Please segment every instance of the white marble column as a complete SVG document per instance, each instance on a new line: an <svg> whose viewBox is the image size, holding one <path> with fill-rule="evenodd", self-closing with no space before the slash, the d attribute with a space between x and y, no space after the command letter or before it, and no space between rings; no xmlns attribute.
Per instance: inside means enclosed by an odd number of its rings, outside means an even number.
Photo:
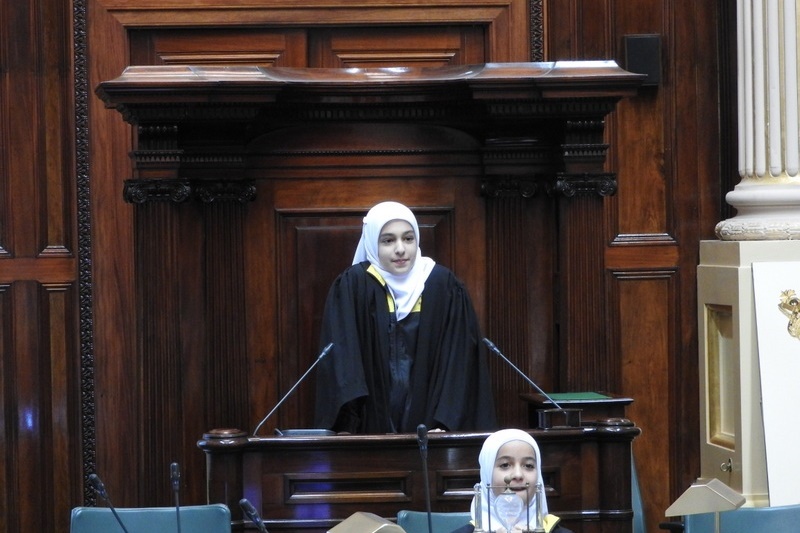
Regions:
<svg viewBox="0 0 800 533"><path fill-rule="evenodd" d="M738 211L734 217L716 224L718 240L701 241L698 271L698 321L701 406L701 477L716 477L744 495L748 506L765 506L780 499L767 474L767 463L794 468L794 460L768 454L772 426L766 427L764 414L769 407L763 403L760 346L755 309L759 301L777 310L779 294L755 294L753 263L800 262L800 81L798 77L798 25L796 0L737 0L738 104L738 168L741 180L725 198Z"/></svg>
<svg viewBox="0 0 800 533"><path fill-rule="evenodd" d="M717 223L716 234L722 240L743 241L800 239L800 130L798 114L800 95L798 75L798 14L794 0L737 0L737 16L739 152L738 165L741 181L725 198L738 212L733 218Z"/></svg>

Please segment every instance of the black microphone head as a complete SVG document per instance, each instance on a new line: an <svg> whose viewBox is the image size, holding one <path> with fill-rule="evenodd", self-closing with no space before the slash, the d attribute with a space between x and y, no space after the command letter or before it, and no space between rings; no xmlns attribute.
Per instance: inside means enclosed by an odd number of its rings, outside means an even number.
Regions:
<svg viewBox="0 0 800 533"><path fill-rule="evenodd" d="M93 488L99 495L105 499L107 498L106 494L106 490L104 485L102 481L97 474L93 473L88 476L89 481Z"/></svg>
<svg viewBox="0 0 800 533"><path fill-rule="evenodd" d="M241 508L250 521L254 523L257 527L260 532L266 533L266 529L263 522L260 517L258 513L252 504L246 498L242 498L239 502Z"/></svg>
<svg viewBox="0 0 800 533"><path fill-rule="evenodd" d="M417 437L418 443L422 449L426 450L427 448L428 435L428 431L427 427L423 424L419 424L417 427Z"/></svg>
<svg viewBox="0 0 800 533"><path fill-rule="evenodd" d="M173 462L170 466L170 477L172 486L175 491L179 490L180 486L180 477L181 477L179 464L177 462Z"/></svg>
<svg viewBox="0 0 800 533"><path fill-rule="evenodd" d="M244 498L242 498L239 502L239 504L242 509L248 516L252 516L255 511L255 509L249 501L248 499Z"/></svg>
<svg viewBox="0 0 800 533"><path fill-rule="evenodd" d="M329 342L325 347L320 354L318 358L319 359L320 359L326 356L330 351L333 348L334 344L333 342Z"/></svg>

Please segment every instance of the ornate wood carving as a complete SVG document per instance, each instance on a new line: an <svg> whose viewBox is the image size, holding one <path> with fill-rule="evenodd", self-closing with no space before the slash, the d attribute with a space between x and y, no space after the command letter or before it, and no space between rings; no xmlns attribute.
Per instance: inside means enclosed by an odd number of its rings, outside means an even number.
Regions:
<svg viewBox="0 0 800 533"><path fill-rule="evenodd" d="M135 177L144 181L206 176L210 172L224 170L229 179L236 179L244 169L248 143L260 136L300 123L333 124L400 123L431 124L463 131L484 145L483 158L487 177L525 174L528 179L554 179L560 171L559 185L548 189L571 194L593 190L600 194L614 193L603 167L608 146L603 141L603 120L620 97L634 94L641 77L625 72L611 62L497 64L428 70L414 69L323 69L312 71L289 69L170 67L130 67L120 78L102 83L97 92L109 107L116 107L127 121L137 125L137 147L133 154ZM588 182L573 175L600 176L601 186L568 186L568 182ZM132 202L144 187L138 180L129 184ZM164 191L149 190L146 196L163 195Z"/></svg>
<svg viewBox="0 0 800 533"><path fill-rule="evenodd" d="M573 197L580 194L595 194L601 196L610 196L616 193L617 187L616 177L613 173L585 174L574 174L558 173L549 190L554 193L568 197Z"/></svg>
<svg viewBox="0 0 800 533"><path fill-rule="evenodd" d="M156 200L169 201L176 203L180 203L188 200L191 195L191 187L188 182L177 180L128 180L125 184L123 195L126 201L137 204L141 204Z"/></svg>
<svg viewBox="0 0 800 533"><path fill-rule="evenodd" d="M227 201L246 203L254 200L256 192L255 185L250 181L206 180L127 180L124 187L123 196L128 203L141 204L153 201L168 201L174 203L181 203L194 198L204 203Z"/></svg>
<svg viewBox="0 0 800 533"><path fill-rule="evenodd" d="M97 495L88 482L88 477L96 468L95 388L92 307L92 261L89 172L89 126L88 107L89 89L88 72L87 13L86 0L73 0L74 89L75 123L75 142L77 193L78 206L77 211L78 246L79 317L81 402L81 413L83 493L84 505L95 505Z"/></svg>

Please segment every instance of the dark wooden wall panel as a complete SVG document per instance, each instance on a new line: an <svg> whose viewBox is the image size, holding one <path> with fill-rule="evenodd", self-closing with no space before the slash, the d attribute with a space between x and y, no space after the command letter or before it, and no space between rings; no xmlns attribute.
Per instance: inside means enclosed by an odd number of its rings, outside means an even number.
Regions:
<svg viewBox="0 0 800 533"><path fill-rule="evenodd" d="M680 330L669 363L673 379L671 383L675 405L674 413L687 413L686 418L678 425L670 458L670 490L673 497L680 494L697 477L699 469L699 406L694 400L700 396L697 360L696 267L699 261L699 241L707 239L715 239L714 230L716 223L733 215L733 209L724 202L724 195L738 183L736 133L736 86L734 82L736 48L731 41L734 31L736 5L725 1L696 3L686 0L674 2L670 14L670 38L665 41L668 55L665 61L675 89L669 114L674 117L674 137L670 139L667 167L670 173L671 192L668 204L672 217L679 254L678 312L676 316ZM695 10L695 17L678 16L685 9ZM708 25L704 23L710 16L718 24Z"/></svg>
<svg viewBox="0 0 800 533"><path fill-rule="evenodd" d="M9 532L28 531L67 531L69 507L81 499L81 397L77 273L76 194L74 148L74 86L72 74L72 47L71 6L55 0L34 0L0 5L0 194L0 457L0 530Z"/></svg>
<svg viewBox="0 0 800 533"><path fill-rule="evenodd" d="M140 428L140 361L133 355L138 352L139 344L136 308L126 303L136 300L133 254L134 211L122 200L121 189L123 180L130 176L129 152L131 148L131 131L113 111L107 110L89 92L87 106L90 118L91 146L89 153L90 176L106 178L91 180L90 206L93 256L92 261L93 364L95 408L95 419L86 423L96 425L96 455L89 458L113 495L114 504L121 507L137 505L140 501L139 482L132 479L131 472L140 472L142 448L132 428ZM117 75L129 62L126 30L101 2L86 2L86 27L89 49L86 82L90 91L104 79ZM85 499L89 504L96 500L88 489Z"/></svg>
<svg viewBox="0 0 800 533"><path fill-rule="evenodd" d="M556 233L551 221L555 218L556 202L544 194L527 199L515 194L490 200L486 206L487 243L491 244L492 252L487 255L487 293L504 296L489 299L486 334L519 369L547 391L558 390L562 377L557 362L552 356L556 341L557 297L555 290L558 276L556 260L547 252L552 249ZM529 384L498 357L490 356L490 367L493 377L496 402L504 404L498 411L500 426L514 426L527 419L527 406L517 400L519 393L532 392Z"/></svg>
<svg viewBox="0 0 800 533"><path fill-rule="evenodd" d="M713 237L713 228L719 216L721 171L733 152L720 144L720 137L730 133L720 130L719 86L727 66L718 64L717 50L719 38L717 25L698 22L728 19L722 2L577 1L546 3L551 18L545 32L549 59L608 57L625 66L624 35L655 34L661 37L662 82L658 87L643 87L636 97L622 101L605 129L611 146L607 165L618 173L619 193L607 201L605 211L608 245L604 252L605 269L613 276L607 277L609 356L619 360L610 364L609 386L635 400L628 413L645 432L633 445L645 499L648 530L655 530L665 508L693 481L699 468L696 339L694 286L699 240ZM668 491L663 486L665 476L671 481ZM652 397L654 388L660 391L660 400ZM668 283L655 282L666 275ZM555 24L564 17L571 22Z"/></svg>
<svg viewBox="0 0 800 533"><path fill-rule="evenodd" d="M625 411L631 419L647 420L647 428L633 444L635 462L641 479L642 496L647 505L648 531L663 520L663 511L659 511L660 502L672 502L669 487L663 483L654 483L653 479L669 479L669 465L658 459L669 455L674 427L682 423L683 416L672 408L668 399L671 395L670 353L674 351L674 342L678 335L675 306L677 277L675 271L630 270L609 272L610 300L617 308L616 317L620 334L615 351L619 357L621 389L635 401Z"/></svg>
<svg viewBox="0 0 800 533"><path fill-rule="evenodd" d="M14 464L8 460L14 443L7 429L6 418L6 413L9 407L7 399L9 394L7 381L4 377L0 382L0 396L3 400L0 412L0 420L3 430L3 437L0 441L0 455L4 458L0 463L0 498L6 510L15 503L10 496L14 492L8 488L12 487L14 471ZM14 360L6 355L14 353L13 345L12 324L13 308L11 297L10 285L2 283L0 287L0 376L8 376ZM7 513L0 513L0 527L6 531L11 531L11 521L16 520L16 516L11 516Z"/></svg>
<svg viewBox="0 0 800 533"><path fill-rule="evenodd" d="M480 25L459 26L397 27L390 26L370 28L356 33L348 28L327 29L313 32L311 42L312 59L308 64L326 68L367 68L373 66L394 65L398 67L439 67L449 65L480 64L486 61L486 43L485 28Z"/></svg>
<svg viewBox="0 0 800 533"><path fill-rule="evenodd" d="M672 173L669 144L674 140L674 80L662 63L662 83L660 87L642 87L638 96L619 107L615 121L614 138L619 144L613 143L611 160L619 176L627 178L621 181L612 228L615 242L633 241L640 243L648 241L660 241L664 244L674 244L674 212L669 200L673 194L671 181ZM663 57L672 57L665 51L669 45L669 11L665 5L655 6L650 2L638 0L624 5L619 3L613 13L614 29L611 52L623 65L625 59L624 34L651 34L661 36Z"/></svg>
<svg viewBox="0 0 800 533"><path fill-rule="evenodd" d="M280 393L284 394L314 361L318 351L320 323L325 297L335 275L349 266L359 237L364 209L345 208L344 202L327 209L316 207L297 211L281 209L279 215L281 263L281 315L282 347L285 352L296 355L282 360L281 371L283 378L278 381ZM310 375L308 380L286 404L286 408L279 415L279 420L286 420L298 427L313 427L315 375ZM441 226L448 226L446 231L453 232L451 217L446 213L425 216L424 212L417 211L421 237L427 252L446 262L448 250L440 246L434 235L442 232ZM272 422L266 428L270 428L276 424Z"/></svg>
<svg viewBox="0 0 800 533"><path fill-rule="evenodd" d="M182 371L150 378L161 398L180 399L170 407L156 406L167 418L156 422L143 402L142 345L134 270L134 209L122 200L123 181L130 177L131 128L93 96L92 89L133 63L302 64L317 47L299 27L324 21L336 25L406 24L415 20L437 25L476 25L460 37L461 48L477 51L476 40L485 39L484 60L520 61L532 54L531 13L525 0L475 0L415 5L382 1L350 8L332 0L316 2L314 8L291 1L222 6L215 0L145 4L128 0L34 0L0 5L0 140L0 351L4 460L0 466L0 529L11 532L34 529L65 530L69 507L94 499L83 483L87 465L98 468L118 505L165 504L168 461L185 460L186 502L202 500L202 470L193 441L209 424L252 425L274 405L297 370L272 365L282 348L274 332L280 330L281 286L263 273L280 261L278 241L278 222L308 210L307 193L315 192L328 207L342 204L329 190L261 188L256 202L234 213L214 212L208 219L243 224L243 256L232 263L206 263L211 253L184 221L176 220L182 239L174 253L205 264L192 275L232 275L223 294L211 295L187 289L201 285L199 277L163 290L181 290L178 359L168 359ZM645 431L634 446L651 526L699 472L695 298L694 279L699 239L713 237L713 224L730 213L721 196L736 184L733 106L733 10L729 2L678 0L547 0L543 8L545 59L613 58L623 64L622 35L653 32L662 36L663 83L621 103L605 127L611 145L609 168L619 173L620 192L604 206L602 228L609 242L602 254L608 323L605 331L582 340L608 346L610 361L585 360L586 368L607 368L612 373L595 379L636 398L629 414ZM531 257L555 235L535 230L556 208L541 197L496 200L480 207L486 215L485 228L457 213L456 231L482 231L506 253L487 257L485 287L467 258L454 257L454 270L466 272L489 335L529 374L548 388L583 382L551 361L559 326L550 289L564 265L514 261L520 238L535 242L523 251ZM246 319L235 332L196 329L243 293ZM48 390L30 404L36 424L29 434L18 432L21 406L13 391L22 384L40 384ZM527 385L493 359L497 387L526 390ZM91 227L91 252L79 272L77 226ZM509 291L506 276L524 277L527 284L507 302L490 298L493 292ZM653 373L660 373L668 395L662 404L650 396ZM147 426L164 448L154 453L137 433ZM523 408L515 403L502 417L507 424L522 419ZM646 323L652 333L665 318L669 323L649 342L636 323ZM275 425L288 424L299 407L287 403L288 413L279 413ZM668 413L670 437L654 443L647 434L662 433ZM230 397L229 384L246 374L247 385ZM76 185L85 184L91 174L91 197L76 195ZM89 124L91 151L80 152L86 134L80 124ZM417 56L429 63L451 45ZM512 318L531 325L523 334L513 331ZM217 234L209 245L224 249L224 234ZM454 197L438 206L445 210L465 200ZM242 334L245 347L222 339ZM302 237L301 256L316 244ZM76 376L83 355L93 364ZM78 275L92 282L76 293ZM223 355L236 354L232 369L225 366ZM83 398L78 381L94 385ZM146 487L157 485L159 493L143 496ZM254 207L281 204L287 211ZM452 194L472 196L472 190L460 189ZM346 209L368 207L367 199ZM473 62L472 51L458 61ZM656 300L643 308L636 300ZM201 401L198 387L209 387Z"/></svg>
<svg viewBox="0 0 800 533"><path fill-rule="evenodd" d="M561 383L559 389L567 391L618 391L619 387L617 354L609 352L606 339L607 325L603 321L589 321L587 313L605 314L602 240L589 238L603 226L602 206L589 197L575 197L568 205L562 205L559 215L559 238L565 243L564 250L558 258L559 278L559 289L562 293L562 303L556 314L559 324L559 354L568 353L572 356L559 358ZM574 210L577 215L566 216L566 209Z"/></svg>
<svg viewBox="0 0 800 533"><path fill-rule="evenodd" d="M193 29L176 29L151 28L130 31L130 47L131 51L130 64L159 64L228 65L246 64L266 67L275 66L291 66L306 65L308 54L307 33L304 29L281 28Z"/></svg>
<svg viewBox="0 0 800 533"><path fill-rule="evenodd" d="M284 394L313 362L318 352L320 320L327 292L334 277L351 263L360 232L362 218L370 206L386 198L393 198L413 206L420 226L422 251L437 261L454 269L464 279L481 278L482 262L470 260L455 241L466 238L471 242L482 240L483 236L480 226L472 227L472 235L457 226L467 213L471 216L483 209L482 201L453 197L451 191L469 187L471 179L461 178L445 181L401 178L352 183L352 187L338 185L337 201L328 205L317 201L307 206L277 205L278 227L277 246L282 258L279 262L281 343L282 353L279 383L264 386L278 385L280 394ZM309 379L285 405L277 416L277 421L271 421L265 427L268 434L273 427L286 427L287 421L295 427L313 427L315 376L311 375ZM483 303L479 300L476 304L483 317ZM455 266L459 252L461 268ZM331 187L321 182L320 187ZM482 291L470 291L480 295Z"/></svg>
<svg viewBox="0 0 800 533"><path fill-rule="evenodd" d="M181 416L183 408L181 381L183 369L181 364L182 322L180 318L182 286L189 284L180 265L178 242L182 241L178 218L172 205L163 203L145 206L136 213L136 235L134 261L137 276L135 280L138 341L141 351L136 357L138 370L129 383L136 393L139 412L137 430L134 435L139 441L136 462L127 466L138 477L139 499L153 505L157 497L166 503L169 490L166 482L169 464L180 457L178 453L182 443L183 426ZM204 339L205 329L198 329L194 333ZM186 313L190 316L194 314L195 309L187 308ZM165 232L154 231L154 227L165 228Z"/></svg>
<svg viewBox="0 0 800 533"><path fill-rule="evenodd" d="M141 425L138 434L142 452L137 466L141 499L155 505L169 500L171 488L167 482L170 464L178 461L182 466L182 482L187 486L187 498L203 499L204 461L201 453L191 453L199 436L212 427L248 427L249 398L247 384L251 377L261 382L261 376L248 374L247 327L263 327L247 321L241 244L244 224L244 209L239 203L177 204L157 202L141 206L136 211L137 234L136 249L137 291L141 378L131 384L139 388Z"/></svg>
<svg viewBox="0 0 800 533"><path fill-rule="evenodd" d="M280 214L267 206L274 205L274 194L271 188L263 186L252 203L246 210L246 223L243 230L244 267L243 274L245 285L246 324L248 360L247 370L252 377L248 379L247 391L249 398L248 420L242 429L253 431L258 422L276 405L281 396L281 390L286 391L291 384L282 383L283 390L278 387L280 369L273 364L282 348L279 336L275 333L281 330L279 319L286 303L281 300L280 284L264 274L280 262L281 250L285 245L276 243L279 233L277 227ZM274 427L287 427L280 408L273 421ZM265 234L274 237L265 239ZM226 422L225 426L234 425Z"/></svg>
<svg viewBox="0 0 800 533"><path fill-rule="evenodd" d="M249 409L249 398L246 387L241 386L249 381L246 328L263 326L247 320L247 309L245 305L245 289L242 238L247 220L247 210L236 203L219 202L205 205L203 216L206 226L195 237L200 242L207 241L203 256L205 279L199 286L210 286L214 291L204 296L207 302L202 302L198 296L188 296L191 301L188 305L207 306L208 310L207 322L210 326L206 345L197 344L191 348L182 350L184 366L195 367L198 378L186 381L183 395L186 400L191 395L205 395L205 405L201 413L194 413L194 424L186 424L187 430L210 425L216 427L234 423L239 424L246 421ZM187 339L192 336L197 324L184 324ZM206 354L209 364L204 366L202 357L198 357L204 349L210 352ZM232 314L243 319L232 321L228 318ZM195 383L202 385L197 390L189 389ZM221 283L209 284L206 280L220 280ZM187 444L195 444L195 439L187 438ZM195 402L183 400L190 406Z"/></svg>
<svg viewBox="0 0 800 533"><path fill-rule="evenodd" d="M46 325L47 335L43 331L37 332L42 348L37 348L29 353L49 353L49 369L44 369L50 383L43 383L41 388L42 412L50 412L46 418L49 426L43 433L48 442L40 449L42 465L51 470L44 475L52 478L52 486L62 488L46 495L48 515L47 522L54 524L56 529L66 528L67 518L61 509L68 508L79 494L79 489L73 482L81 476L79 462L83 451L79 434L81 412L76 397L80 381L77 345L78 326L75 311L77 304L77 284L69 282L42 283L38 288L38 297L42 307L41 324Z"/></svg>
<svg viewBox="0 0 800 533"><path fill-rule="evenodd" d="M665 159L665 136L667 125L663 119L664 105L663 91L656 91L650 88L643 88L636 99L620 107L616 116L614 134L626 153L617 155L614 160L617 165L619 176L628 178L620 181L620 191L614 206L616 216L612 220L613 239L617 243L643 243L647 241L674 244L673 216L668 200L672 191L667 177L668 163ZM636 128L620 126L623 124L636 124ZM629 146L636 146L637 150L629 150ZM641 194L644 189L648 194Z"/></svg>
<svg viewBox="0 0 800 533"><path fill-rule="evenodd" d="M0 521L6 531L22 531L51 529L68 530L68 517L63 513L79 497L80 488L74 481L80 474L80 407L74 399L79 393L79 370L76 339L77 327L74 310L77 304L74 283L39 283L35 281L18 281L0 288L0 316L3 325L0 335L2 381L0 389L2 399L3 459L0 475L4 488L1 492L4 509L15 510L4 515ZM47 489L59 486L59 491Z"/></svg>

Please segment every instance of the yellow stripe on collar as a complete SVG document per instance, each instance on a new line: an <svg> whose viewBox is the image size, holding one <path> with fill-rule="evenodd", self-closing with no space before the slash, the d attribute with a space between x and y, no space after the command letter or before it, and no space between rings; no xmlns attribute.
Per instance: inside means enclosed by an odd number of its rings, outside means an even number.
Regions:
<svg viewBox="0 0 800 533"><path fill-rule="evenodd" d="M376 279L381 283L381 285L385 287L386 283L379 272L374 266L375 265L370 264L367 269L368 274L369 273Z"/></svg>
<svg viewBox="0 0 800 533"><path fill-rule="evenodd" d="M375 265L370 264L366 271L371 275L386 289L386 282L378 271L374 266ZM394 313L395 311L395 302L390 292L387 289L386 293L387 297L387 301L389 312ZM421 312L422 297L421 294L411 311L412 312Z"/></svg>
<svg viewBox="0 0 800 533"><path fill-rule="evenodd" d="M560 521L560 517L555 515L549 514L543 518L545 532L549 533L554 530Z"/></svg>

